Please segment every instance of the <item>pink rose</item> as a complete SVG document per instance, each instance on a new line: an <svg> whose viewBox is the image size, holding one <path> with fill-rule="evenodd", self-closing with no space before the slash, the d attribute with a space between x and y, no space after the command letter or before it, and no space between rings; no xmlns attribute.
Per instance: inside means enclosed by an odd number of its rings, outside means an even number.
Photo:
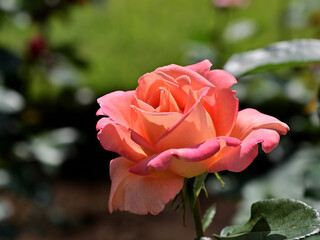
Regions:
<svg viewBox="0 0 320 240"><path fill-rule="evenodd" d="M171 65L159 68L153 72L145 74L139 79L137 89L133 91L118 91L110 93L98 99L100 106L97 115L109 116L100 119L97 124L98 137L104 149L118 153L120 157L112 160L110 164L110 174L112 183L109 201L109 211L120 210L128 211L137 214L157 214L162 211L165 205L177 195L182 188L184 179L193 177L206 172L218 172L224 170L239 172L248 167L258 153L258 143L262 144L262 149L266 152L270 152L278 145L281 134L286 134L290 127L273 117L261 113L253 109L245 109L238 112L238 101L235 97L235 91L230 90L231 86L237 82L232 75L222 70L210 70L211 64L207 59L197 64L184 67L176 65Z"/></svg>

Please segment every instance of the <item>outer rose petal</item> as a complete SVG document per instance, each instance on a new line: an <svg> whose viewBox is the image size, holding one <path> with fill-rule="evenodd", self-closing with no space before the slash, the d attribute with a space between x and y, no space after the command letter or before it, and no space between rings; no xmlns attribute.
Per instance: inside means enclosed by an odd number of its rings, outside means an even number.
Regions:
<svg viewBox="0 0 320 240"><path fill-rule="evenodd" d="M216 95L216 103L212 109L211 115L213 116L214 122L218 136L224 136L229 135L237 118L239 102L237 98L235 98L235 91L230 90L231 86L236 83L237 83L236 79L232 75L225 71L221 70L215 70L203 73L206 78L214 85L216 86L215 97Z"/></svg>
<svg viewBox="0 0 320 240"><path fill-rule="evenodd" d="M170 149L159 154L155 154L150 157L143 160L133 166L130 170L132 172L141 175L147 175L151 173L151 169L158 171L162 171L168 169L173 172L181 176L190 178L198 175L208 170L214 160L213 156L220 150L221 146L225 146L236 147L242 142L237 139L226 137L219 138L213 138L200 144L184 148L176 149Z"/></svg>
<svg viewBox="0 0 320 240"><path fill-rule="evenodd" d="M217 155L217 159L215 163L211 167L208 172L217 172L225 170L236 172L242 171L247 168L258 155L258 143L262 143L262 149L267 153L271 151L278 145L280 138L279 134L276 131L268 129L259 129L251 132L244 140L241 145L235 148L226 147Z"/></svg>
<svg viewBox="0 0 320 240"><path fill-rule="evenodd" d="M271 116L263 114L258 111L257 110L248 108L241 111L239 111L238 117L236 121L235 125L230 135L231 136L237 138L241 140L245 139L251 132L251 131L262 128L265 129L272 129L276 131L280 134L282 135L286 134L289 130L289 128L286 124Z"/></svg>
<svg viewBox="0 0 320 240"><path fill-rule="evenodd" d="M204 77L214 85L215 87L223 89L230 89L231 86L237 83L237 81L234 76L227 72L223 70L216 69L211 71L210 69L212 65L212 63L208 60L204 60L200 62L192 65L186 66L186 68L190 69L197 72L198 73Z"/></svg>
<svg viewBox="0 0 320 240"><path fill-rule="evenodd" d="M173 172L180 175L188 178L196 176L201 174L209 170L210 167L215 158L215 153L213 156L209 158L199 162L183 161L185 159L181 158L173 158L173 160L170 168L169 169ZM232 138L228 137L220 137L219 140L220 144L220 148L222 148L222 146L227 146L231 149L236 148L241 142L237 139ZM188 152L187 152L191 159L194 156ZM210 150L209 148L207 151Z"/></svg>
<svg viewBox="0 0 320 240"><path fill-rule="evenodd" d="M161 174L146 176L138 176L128 171L133 166L132 162L124 158L120 157L119 158L113 159L110 164L110 175L112 182L108 206L111 213L116 210L127 211L137 214L146 214L150 213L155 215L161 212L164 208L166 204L170 201L179 193L182 188L184 179L181 177L166 171L163 175Z"/></svg>
<svg viewBox="0 0 320 240"><path fill-rule="evenodd" d="M212 116L217 136L228 136L230 133L233 127L237 117L238 112L239 100L234 97L236 92L232 91L228 89L219 89L217 88L215 92L216 98L216 103L213 107L211 112L208 111L211 116Z"/></svg>
<svg viewBox="0 0 320 240"><path fill-rule="evenodd" d="M98 121L97 126L100 130L98 133L98 138L100 142L104 149L110 151L115 152L123 156L135 161L143 159L147 156L146 155L139 145L138 145L131 139L130 132L123 126L117 124L108 118L103 118Z"/></svg>
<svg viewBox="0 0 320 240"><path fill-rule="evenodd" d="M247 109L240 111L234 128L232 131L231 136L242 140L241 146L231 149L227 147L218 154L216 160L209 170L209 172L216 172L226 170L237 172L241 171L248 167L256 157L258 154L258 143L262 143L262 149L267 153L273 150L278 145L280 138L279 134L286 134L289 128L286 124L273 117L261 113L254 109Z"/></svg>
<svg viewBox="0 0 320 240"><path fill-rule="evenodd" d="M136 100L134 95L135 91L129 91L125 92L121 91L117 91L105 95L99 98L98 101L100 108L97 113L97 115L103 115L108 116L113 120L127 127L129 127L131 122L131 120L130 116L131 110L129 106L135 103Z"/></svg>

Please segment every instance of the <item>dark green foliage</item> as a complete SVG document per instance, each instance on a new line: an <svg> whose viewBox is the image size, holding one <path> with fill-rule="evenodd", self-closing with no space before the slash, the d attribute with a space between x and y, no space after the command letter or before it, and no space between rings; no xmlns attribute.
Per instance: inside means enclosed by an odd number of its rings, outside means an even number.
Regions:
<svg viewBox="0 0 320 240"><path fill-rule="evenodd" d="M319 213L314 209L300 201L289 199L272 199L268 200L264 200L253 204L251 208L251 217L245 224L236 226L230 226L223 229L221 236L213 235L220 240L226 239L239 240L271 240L294 239L300 239L318 233L320 230L320 222Z"/></svg>

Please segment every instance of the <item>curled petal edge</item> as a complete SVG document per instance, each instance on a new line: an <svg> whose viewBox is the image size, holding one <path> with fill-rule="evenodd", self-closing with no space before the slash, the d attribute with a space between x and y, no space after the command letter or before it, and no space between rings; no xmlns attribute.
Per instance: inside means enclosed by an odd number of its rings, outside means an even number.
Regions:
<svg viewBox="0 0 320 240"><path fill-rule="evenodd" d="M271 152L279 143L280 139L280 135L276 130L268 129L258 129L253 131L242 141L241 145L231 149L232 148L226 147L220 152L221 156L218 156L217 161L209 168L208 172L218 172L226 170L234 172L240 172L247 168L253 161L257 157L258 153L258 147L261 143L262 150L267 153Z"/></svg>
<svg viewBox="0 0 320 240"><path fill-rule="evenodd" d="M138 175L145 176L149 175L151 173L151 169L158 171L162 171L170 168L172 162L172 158L174 157L180 160L188 162L197 162L205 160L213 156L224 146L236 147L240 145L241 141L235 138L227 137L216 137L208 140L200 144L195 145L187 148L174 149L170 149L158 154L155 154L139 162L130 168L130 172Z"/></svg>

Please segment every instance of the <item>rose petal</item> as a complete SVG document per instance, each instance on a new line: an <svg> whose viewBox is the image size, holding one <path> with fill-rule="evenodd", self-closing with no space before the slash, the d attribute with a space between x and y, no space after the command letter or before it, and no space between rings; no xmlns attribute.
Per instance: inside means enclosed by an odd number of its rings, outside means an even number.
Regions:
<svg viewBox="0 0 320 240"><path fill-rule="evenodd" d="M101 129L110 122L110 119L106 117L102 117L104 118L99 119L96 126L96 130L99 131Z"/></svg>
<svg viewBox="0 0 320 240"><path fill-rule="evenodd" d="M199 91L195 91L190 88L189 91L187 99L184 110L184 114L188 113L189 110L190 112L191 107L192 109L197 102L198 100L197 92Z"/></svg>
<svg viewBox="0 0 320 240"><path fill-rule="evenodd" d="M218 69L212 70L210 70L212 63L208 60L204 60L200 62L192 65L186 66L186 68L190 69L198 73L207 79L215 86L218 88L225 89L230 89L230 87L236 83L237 83L237 81L234 76L227 72L223 70Z"/></svg>
<svg viewBox="0 0 320 240"><path fill-rule="evenodd" d="M210 87L214 86L215 90L214 95L208 96L204 98L203 104L213 120L217 136L224 136L229 135L236 120L238 111L238 99L235 98L235 92L230 90L230 87L237 82L234 76L223 70L214 70L210 71L210 67L213 65L207 60L203 61L183 68L185 68L194 71L200 75L213 85ZM172 76L172 74L168 74Z"/></svg>
<svg viewBox="0 0 320 240"><path fill-rule="evenodd" d="M125 127L118 124L108 118L102 118L96 125L101 129L98 133L98 138L100 142L104 149L110 151L115 152L131 160L137 161L137 160L145 159L146 155L139 145L134 142L131 138L130 133Z"/></svg>
<svg viewBox="0 0 320 240"><path fill-rule="evenodd" d="M187 68L196 72L197 72L202 75L207 72L211 70L210 69L212 65L212 63L208 60L206 59L198 63L196 63L185 67Z"/></svg>
<svg viewBox="0 0 320 240"><path fill-rule="evenodd" d="M150 174L150 168L160 171L165 170L171 167L173 159L180 160L186 162L199 162L207 159L211 157L215 154L220 150L220 141L216 137L205 142L185 148L175 149L170 149L159 154L155 154L150 157L143 160L136 164L130 171L137 174L142 175L146 175ZM196 167L195 163L193 167Z"/></svg>
<svg viewBox="0 0 320 240"><path fill-rule="evenodd" d="M271 151L278 145L280 138L279 134L277 131L269 129L259 129L257 130L253 130L243 141L241 145L235 148L226 147L221 150L216 156L216 160L209 170L209 172L217 172L225 170L236 172L242 171L247 168L258 155L258 143L262 143L262 149L267 153Z"/></svg>
<svg viewBox="0 0 320 240"><path fill-rule="evenodd" d="M143 101L147 102L151 95L153 93L161 87L164 87L177 90L178 89L178 85L176 81L174 79L167 75L161 72L152 72L150 73L144 74L138 81L138 86L136 90L136 94L137 98L142 100Z"/></svg>
<svg viewBox="0 0 320 240"><path fill-rule="evenodd" d="M238 112L239 101L235 97L235 91L232 91L228 89L220 89L216 88L215 93L215 101L216 99L215 105L211 108L211 112L209 108L208 110L208 114L209 113L213 120L216 131L217 136L228 136L232 130L236 120Z"/></svg>
<svg viewBox="0 0 320 240"><path fill-rule="evenodd" d="M151 154L156 151L155 148L156 147L147 140L139 134L133 130L131 129L130 128L131 135L131 139L136 143L141 146L143 150L147 153L147 155Z"/></svg>
<svg viewBox="0 0 320 240"><path fill-rule="evenodd" d="M259 129L251 132L243 142L246 143L246 139L262 139L263 141L261 142L262 150L267 153L271 152L276 146L278 146L280 140L280 136L278 132L270 129Z"/></svg>
<svg viewBox="0 0 320 240"><path fill-rule="evenodd" d="M167 89L161 89L160 96L159 111L162 112L180 112L179 106L178 105L176 101L169 90Z"/></svg>
<svg viewBox="0 0 320 240"><path fill-rule="evenodd" d="M232 85L236 84L237 82L236 78L231 74L223 70L219 69L217 69L203 73L203 76L207 78L213 85L220 89L230 89Z"/></svg>
<svg viewBox="0 0 320 240"><path fill-rule="evenodd" d="M136 90L136 94L137 98L149 104L154 105L159 105L160 94L159 89L166 89L169 91L179 108L183 108L187 94L184 91L184 90L177 81L164 73L160 72L153 72L143 75L139 80L139 84ZM141 109L146 110L145 107ZM157 104L154 103L157 102ZM184 83L185 85L185 80ZM155 108L158 106L154 107Z"/></svg>
<svg viewBox="0 0 320 240"><path fill-rule="evenodd" d="M231 86L236 83L237 83L236 79L232 75L225 71L221 70L211 70L213 71L202 72L203 76L207 78L216 88L215 93L215 99L216 101L214 106L210 108L206 108L211 116L212 116L216 130L218 136L224 136L229 135L237 118L239 102L237 98L235 98L235 91L230 90Z"/></svg>
<svg viewBox="0 0 320 240"><path fill-rule="evenodd" d="M212 164L213 159L209 159L213 156L219 151L221 146L230 146L234 147L238 146L242 142L236 139L227 137L221 138L212 138L205 142L192 146L186 148L174 149L170 149L159 154L155 154L150 157L143 160L133 166L130 170L132 172L139 175L146 175L150 174L150 170L154 169L157 171L162 171L168 169L181 176L186 177L193 177L198 175L208 170L208 169Z"/></svg>
<svg viewBox="0 0 320 240"><path fill-rule="evenodd" d="M132 105L133 113L133 125L132 129L141 136L146 139L149 143L154 145L161 135L162 135L173 125L181 119L183 115L179 113L175 112L159 113L151 112L147 112Z"/></svg>
<svg viewBox="0 0 320 240"><path fill-rule="evenodd" d="M170 65L158 68L154 71L158 72L162 72L170 76L175 79L176 79L181 76L184 75L188 76L191 80L191 85L194 90L197 90L204 87L213 87L213 85L205 78L195 71L186 67L179 66L179 65L172 64Z"/></svg>
<svg viewBox="0 0 320 240"><path fill-rule="evenodd" d="M172 148L182 148L194 145L203 142L216 136L215 132L215 128L209 115L206 111L202 105L202 97L205 96L208 91L203 91L202 95L199 99L195 99L187 100L192 102L196 100L196 103L190 108L188 112L183 115L180 119L169 127L159 138L156 143L156 150L159 152Z"/></svg>
<svg viewBox="0 0 320 240"><path fill-rule="evenodd" d="M147 176L147 177L136 175L128 171L132 166L133 163L124 158L120 157L111 161L110 166L110 175L112 182L108 206L111 213L116 210L127 211L136 214L145 214L150 213L154 215L159 214L164 209L165 205L175 197L179 193L182 188L184 179L181 177L173 174L169 172L165 172L160 174Z"/></svg>
<svg viewBox="0 0 320 240"><path fill-rule="evenodd" d="M153 107L139 99L136 98L137 103L137 107L147 112L154 112L155 109Z"/></svg>
<svg viewBox="0 0 320 240"><path fill-rule="evenodd" d="M215 160L215 155L220 153L215 151L222 149L221 148L226 146L230 148L230 149L237 148L241 142L237 139L232 138L228 137L220 137L216 138L220 144L220 148L214 148L215 144L208 144L207 146L202 146L202 153L197 153L197 148L194 149L194 155L190 153L192 151L189 149L183 155L190 154L190 160L193 156L195 160L197 154L203 154L203 157L208 157L211 152L212 156L204 160L196 162L187 161L180 156L173 158L169 170L177 174L188 178L197 176L209 170L211 165ZM197 160L201 160L200 155ZM206 147L208 148L206 151ZM179 154L182 155L182 153Z"/></svg>
<svg viewBox="0 0 320 240"><path fill-rule="evenodd" d="M271 116L263 114L258 111L257 110L248 108L241 111L239 111L238 117L235 124L234 128L231 133L230 136L237 138L241 140L245 139L253 130L260 129L260 128L267 129L272 129L277 131L280 135L284 135L285 134L289 131L289 127L286 124Z"/></svg>
<svg viewBox="0 0 320 240"><path fill-rule="evenodd" d="M108 116L113 120L129 128L131 120L130 117L131 110L129 106L133 104L135 101L134 91L129 91L125 92L121 91L117 91L105 95L99 98L98 101L100 108L97 113L97 115L103 115Z"/></svg>

